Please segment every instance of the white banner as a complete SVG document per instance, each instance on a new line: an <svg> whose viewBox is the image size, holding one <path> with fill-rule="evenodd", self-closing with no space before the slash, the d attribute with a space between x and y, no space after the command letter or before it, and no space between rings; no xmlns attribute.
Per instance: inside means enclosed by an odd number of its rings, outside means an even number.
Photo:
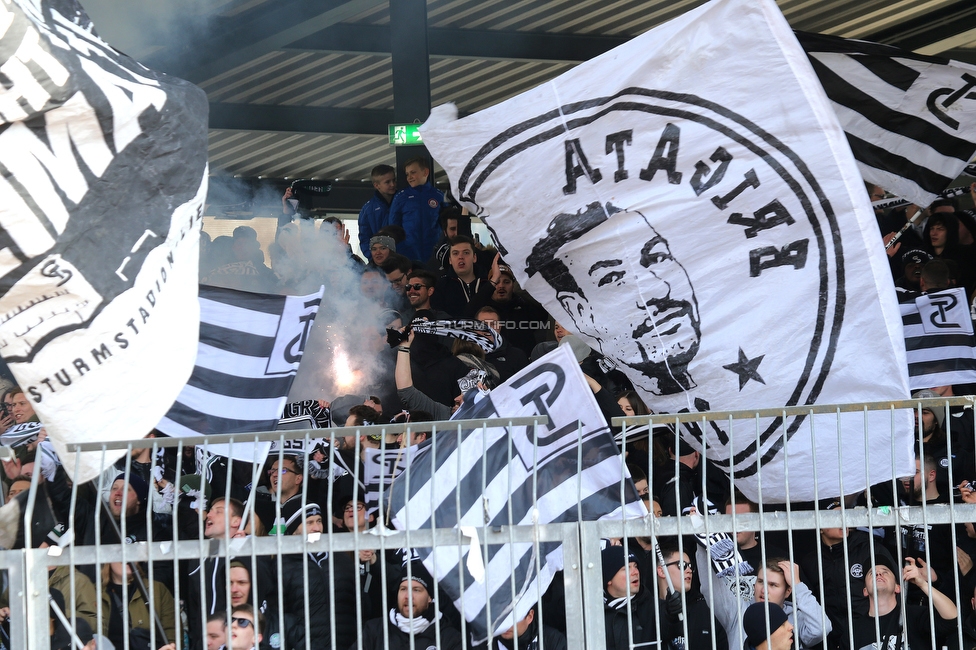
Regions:
<svg viewBox="0 0 976 650"><path fill-rule="evenodd" d="M464 119L452 120L451 109L436 110L421 130L426 145L450 176L455 195L485 221L521 284L564 325L619 365L655 412L722 410L908 398L909 393L898 307L872 211L845 136L804 52L772 0L714 0L530 91ZM756 499L760 458L766 500L809 499L841 491L853 492L873 482L913 472L910 416L896 418L893 442L889 415L871 418L872 444L894 452L872 455L867 473L862 417L852 419L839 440L834 426L818 427L814 446L808 418L769 419L731 432L718 427L705 433L709 456L734 470L738 487ZM814 447L819 458L816 493L811 471ZM785 456L789 457L790 492L784 493Z"/></svg>
<svg viewBox="0 0 976 650"><path fill-rule="evenodd" d="M0 92L0 338L0 352L32 403L65 467L77 482L95 477L103 455L94 451L77 461L66 449L73 443L139 438L149 433L172 403L190 374L196 350L199 307L197 303L198 236L207 184L207 104L204 92L189 83L147 69L100 40L78 3L44 3L10 0L0 3L0 68L5 82ZM125 452L108 452L107 462Z"/></svg>

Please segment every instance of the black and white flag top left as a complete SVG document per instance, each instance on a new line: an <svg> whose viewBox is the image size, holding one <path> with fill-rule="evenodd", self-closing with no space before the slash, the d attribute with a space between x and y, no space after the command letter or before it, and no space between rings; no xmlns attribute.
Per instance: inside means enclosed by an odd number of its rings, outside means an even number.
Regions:
<svg viewBox="0 0 976 650"><path fill-rule="evenodd" d="M322 298L324 287L314 294L303 296L268 295L200 285L200 300L199 346L192 374L167 413L157 425L158 430L171 436L189 436L226 433L271 431L275 429L287 401L287 396L296 375L308 337ZM253 445L234 444L233 457L253 462L256 454L263 459L269 445L261 445L262 451L255 451ZM208 450L217 455L230 455L224 446L209 445Z"/></svg>
<svg viewBox="0 0 976 650"><path fill-rule="evenodd" d="M891 46L830 36L797 32L797 36L808 56L844 129L864 179L924 208L937 198L976 156L976 66L938 57L917 54Z"/></svg>
<svg viewBox="0 0 976 650"><path fill-rule="evenodd" d="M75 473L76 459L66 451L70 443L143 437L158 422L190 374L196 347L198 236L207 178L207 99L202 90L184 81L152 71L100 41L82 7L74 0L5 0L0 3L0 225L0 353L29 396L68 472ZM96 476L102 454L84 454L74 479L81 482Z"/></svg>
<svg viewBox="0 0 976 650"><path fill-rule="evenodd" d="M976 383L976 339L964 288L956 288L907 298L900 304L904 329L910 386L912 390L951 385Z"/></svg>
<svg viewBox="0 0 976 650"><path fill-rule="evenodd" d="M655 412L708 411L905 399L909 393L898 307L875 220L842 128L803 50L773 0L713 0L528 92L460 120L450 108L436 109L422 129L425 144L451 178L455 195L486 222L522 286L564 325L617 364ZM874 448L894 449L894 454L865 455L864 417L841 418L840 440L835 418L812 431L806 416L763 419L758 437L755 424L686 429L685 436L699 450L706 435L708 456L736 477L736 486L752 499L759 498L759 467L764 500L811 499L864 489L867 473L874 482L914 472L910 414L903 412L891 423L887 414L870 420ZM836 463L838 448L845 448L844 464ZM814 477L814 453L821 461Z"/></svg>
<svg viewBox="0 0 976 650"><path fill-rule="evenodd" d="M438 430L431 442L422 443L390 489L392 520L398 530L458 527L479 529L495 526L544 524L570 521L643 517L646 513L596 401L569 347L563 345L534 363L478 401L467 401L451 418L457 420L548 415L549 425L534 427L500 427L469 430ZM444 594L450 597L469 623L476 644L487 637L490 627L497 635L525 617L540 594L545 592L555 572L562 568L561 543L539 543L537 559L532 542L478 547L438 547L435 554L431 549L416 549Z"/></svg>

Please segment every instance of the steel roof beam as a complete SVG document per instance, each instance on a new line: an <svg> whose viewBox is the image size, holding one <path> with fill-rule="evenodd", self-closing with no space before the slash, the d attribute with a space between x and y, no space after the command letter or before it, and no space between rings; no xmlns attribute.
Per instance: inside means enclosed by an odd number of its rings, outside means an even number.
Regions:
<svg viewBox="0 0 976 650"><path fill-rule="evenodd" d="M245 104L211 103L209 127L213 129L348 134L387 135L389 125L395 121L392 110L284 106Z"/></svg>
<svg viewBox="0 0 976 650"><path fill-rule="evenodd" d="M518 60L582 62L599 55L627 41L627 37L488 30L430 28L428 32L429 53L431 57ZM390 27L385 25L337 24L291 44L285 49L390 54Z"/></svg>

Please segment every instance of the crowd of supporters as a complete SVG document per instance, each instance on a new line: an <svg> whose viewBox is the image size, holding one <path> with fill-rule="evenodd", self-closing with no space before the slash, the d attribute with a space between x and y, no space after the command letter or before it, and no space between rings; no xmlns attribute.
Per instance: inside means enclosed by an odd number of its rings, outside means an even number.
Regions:
<svg viewBox="0 0 976 650"><path fill-rule="evenodd" d="M498 252L472 239L470 217L432 185L428 161L419 158L404 165L408 187L396 193L395 169L380 164L371 173L376 192L359 215L358 255L340 221L301 219L287 199L267 267L254 229L238 227L231 237L205 238L201 250L201 282L253 291L298 294L329 284L316 244L325 237L347 250L341 263L356 272L360 297L380 305L383 323L363 324L362 347L376 352L381 371L359 395L332 395L288 405L284 416L304 418L322 428L409 421L412 433L389 437L348 434L305 451L274 453L257 465L204 454L203 449L136 450L97 480L72 487L25 394L14 386L3 395L3 443L15 451L3 464L5 500L25 499L36 471L50 503L48 515L34 517L33 546L59 545L68 529L75 544L236 538L269 535L307 535L372 529L383 514L371 511L357 477L365 449L423 444L431 435L422 423L450 418L471 385L490 390L559 345L570 346L606 418L651 413L624 374L562 326L522 289ZM660 642L671 650L739 647L852 649L899 646L904 635L912 649L957 644L976 648L976 532L971 524L908 525L871 531L835 528L793 533L740 531L732 539L605 539L602 557L607 648L627 648ZM352 552L217 557L154 563L151 582L145 563L52 569L49 584L65 615L78 617L77 634L92 647L148 648L151 628L158 647L221 648L473 648L454 605L436 590L427 569L408 552L368 549ZM976 502L976 494L964 479L976 477L973 413L953 408L918 410L917 475L817 504L791 504L794 510ZM649 511L656 516L758 512L758 506L736 491L722 471L667 428L627 442L626 465ZM904 297L961 285L972 302L976 281L973 214L939 200L888 249L893 282ZM565 648L566 615L559 577L544 597L515 628L492 641L505 648ZM418 321L454 322L478 320L502 335L502 345L489 353L468 340L411 331ZM879 240L888 241L918 210L912 206L878 214ZM971 387L934 386L917 397L951 397ZM52 647L68 647L67 630L54 616ZM733 559L723 565L715 559L721 549ZM868 185L872 199L884 193ZM6 627L10 610L0 609Z"/></svg>

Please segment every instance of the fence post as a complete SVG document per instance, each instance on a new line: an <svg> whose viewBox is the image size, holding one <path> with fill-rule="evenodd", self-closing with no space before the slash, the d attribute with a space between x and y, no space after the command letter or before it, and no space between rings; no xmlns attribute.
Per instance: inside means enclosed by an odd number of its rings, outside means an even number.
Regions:
<svg viewBox="0 0 976 650"><path fill-rule="evenodd" d="M605 648L606 642L605 621L603 595L602 572L601 539L598 529L593 525L599 522L582 522L578 523L582 564L582 593L584 628L586 642L583 647L590 648ZM567 611L567 628L569 625L569 615Z"/></svg>
<svg viewBox="0 0 976 650"><path fill-rule="evenodd" d="M572 648L591 647L586 644L584 622L582 572L582 561L580 549L580 532L578 523L565 525L562 544L565 604L566 635L568 646Z"/></svg>
<svg viewBox="0 0 976 650"><path fill-rule="evenodd" d="M25 576L23 550L4 551L5 560L10 562L4 566L7 572L7 583L10 613L9 619L12 624L9 627L10 636L8 644L10 648L27 648L27 632L23 623L26 619L26 599Z"/></svg>
<svg viewBox="0 0 976 650"><path fill-rule="evenodd" d="M48 569L45 559L46 549L25 549L24 553L25 563L25 587L24 591L27 612L26 623L27 643L24 647L34 650L49 650L51 637L50 626L50 614L48 580Z"/></svg>

